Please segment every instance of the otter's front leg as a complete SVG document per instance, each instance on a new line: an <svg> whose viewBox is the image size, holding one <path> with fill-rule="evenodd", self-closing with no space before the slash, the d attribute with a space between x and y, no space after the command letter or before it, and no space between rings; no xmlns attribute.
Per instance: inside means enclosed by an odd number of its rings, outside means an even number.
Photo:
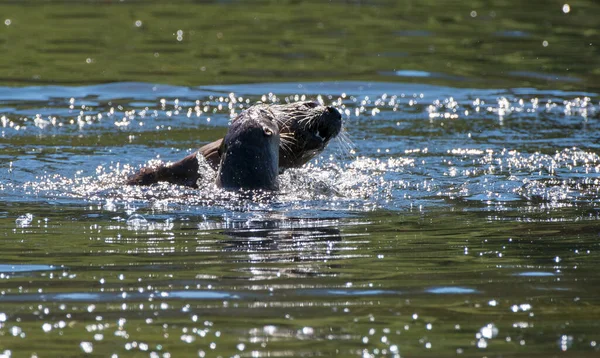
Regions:
<svg viewBox="0 0 600 358"><path fill-rule="evenodd" d="M127 185L149 185L161 182L165 182L197 188L197 181L200 177L199 171L199 164L197 158L198 152L202 155L213 169L217 171L220 160L220 156L219 149L223 140L221 139L200 147L199 151L192 153L181 160L168 166L148 167L143 168L137 173L129 177L127 181Z"/></svg>
<svg viewBox="0 0 600 358"><path fill-rule="evenodd" d="M128 178L127 183L129 185L149 185L160 182L168 182L174 184L182 185L194 188L197 188L197 181L200 177L198 172L199 166L197 158L197 152L194 152L181 160L168 166L148 167L142 168L139 172Z"/></svg>

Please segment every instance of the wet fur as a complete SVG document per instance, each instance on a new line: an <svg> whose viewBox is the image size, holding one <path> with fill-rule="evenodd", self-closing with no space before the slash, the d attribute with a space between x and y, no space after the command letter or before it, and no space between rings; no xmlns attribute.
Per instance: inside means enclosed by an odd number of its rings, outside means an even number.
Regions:
<svg viewBox="0 0 600 358"><path fill-rule="evenodd" d="M218 187L233 190L241 189L248 190L278 190L277 178L278 174L279 148L280 139L278 127L271 112L264 108L252 107L239 116L231 125L222 142L219 152L221 158L217 175L216 183Z"/></svg>
<svg viewBox="0 0 600 358"><path fill-rule="evenodd" d="M315 102L307 101L288 104L274 105L258 104L243 112L233 120L232 124L247 111L253 109L262 109L271 113L278 127L280 136L279 147L278 169L280 173L289 168L300 167L325 149L330 140L339 134L342 126L341 116L336 109L320 105ZM128 179L127 184L134 185L148 185L160 182L167 182L197 188L197 182L200 177L197 155L202 155L214 170L218 170L221 159L220 149L223 144L223 139L219 139L202 147L197 151L168 166L148 167L142 169Z"/></svg>

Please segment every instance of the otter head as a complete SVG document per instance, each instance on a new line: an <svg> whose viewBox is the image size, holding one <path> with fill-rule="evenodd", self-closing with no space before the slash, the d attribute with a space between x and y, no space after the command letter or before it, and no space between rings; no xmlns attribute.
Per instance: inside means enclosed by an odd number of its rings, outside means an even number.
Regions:
<svg viewBox="0 0 600 358"><path fill-rule="evenodd" d="M342 125L341 115L334 107L324 106L312 101L304 101L281 105L272 105L270 108L277 122L281 136L279 166L280 171L294 167L300 167L325 149L330 140L340 133Z"/></svg>
<svg viewBox="0 0 600 358"><path fill-rule="evenodd" d="M280 133L272 112L267 108L256 106L244 111L233 120L219 150L220 160L216 183L220 187L227 189L254 189L277 190L278 186L277 182L279 155Z"/></svg>

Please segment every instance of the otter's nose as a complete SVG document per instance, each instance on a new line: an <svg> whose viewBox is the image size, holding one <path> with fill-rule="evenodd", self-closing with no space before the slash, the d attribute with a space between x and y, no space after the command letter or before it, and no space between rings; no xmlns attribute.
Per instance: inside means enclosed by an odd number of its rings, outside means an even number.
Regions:
<svg viewBox="0 0 600 358"><path fill-rule="evenodd" d="M327 109L328 113L332 115L333 115L336 120L341 120L341 115L339 111L334 108L330 106L328 106Z"/></svg>

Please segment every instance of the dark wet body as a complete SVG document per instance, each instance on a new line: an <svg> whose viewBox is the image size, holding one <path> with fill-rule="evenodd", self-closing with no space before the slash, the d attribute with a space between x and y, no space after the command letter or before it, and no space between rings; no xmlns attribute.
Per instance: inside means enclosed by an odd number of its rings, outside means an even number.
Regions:
<svg viewBox="0 0 600 358"><path fill-rule="evenodd" d="M231 130L236 128L233 124L247 116L252 111L259 110L266 116L272 115L278 129L280 137L279 145L278 166L279 173L289 168L300 167L324 150L329 141L340 133L342 123L340 113L334 108L320 105L315 102L307 101L288 104L272 105L258 104L246 110L233 120L232 125L224 139L220 139L206 145L179 161L168 166L150 167L143 168L137 173L129 178L127 183L133 185L148 185L160 182L166 182L197 188L197 182L200 177L197 155L202 155L214 170L219 170L222 159L222 149L223 142L230 134L241 133ZM249 157L248 162L257 160ZM242 167L237 170L247 170ZM227 170L221 172L234 172Z"/></svg>
<svg viewBox="0 0 600 358"><path fill-rule="evenodd" d="M278 186L277 180L278 170L280 137L279 130L274 117L267 108L253 107L246 111L232 122L222 142L219 152L221 158L218 170L216 182L217 186L227 189L241 189L252 190L256 189L277 190Z"/></svg>

